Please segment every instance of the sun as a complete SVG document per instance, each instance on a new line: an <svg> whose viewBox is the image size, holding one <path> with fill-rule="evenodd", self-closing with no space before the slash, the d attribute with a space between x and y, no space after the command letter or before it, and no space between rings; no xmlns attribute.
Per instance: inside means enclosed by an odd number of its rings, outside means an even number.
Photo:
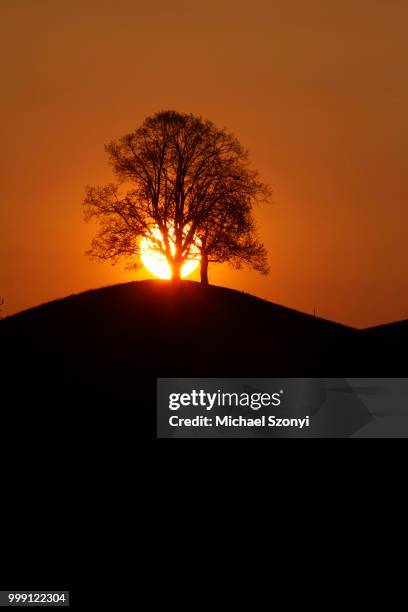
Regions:
<svg viewBox="0 0 408 612"><path fill-rule="evenodd" d="M165 256L156 249L155 241L162 241L162 236L159 228L155 227L151 230L152 238L145 237L141 239L140 246L140 255L143 264L149 272L158 278L163 279L171 279L172 275L171 268ZM193 244L190 251L190 257L183 265L180 273L182 278L189 276L198 266L200 262L200 258L199 249ZM170 247L173 255L175 251L174 238L173 232L170 230Z"/></svg>

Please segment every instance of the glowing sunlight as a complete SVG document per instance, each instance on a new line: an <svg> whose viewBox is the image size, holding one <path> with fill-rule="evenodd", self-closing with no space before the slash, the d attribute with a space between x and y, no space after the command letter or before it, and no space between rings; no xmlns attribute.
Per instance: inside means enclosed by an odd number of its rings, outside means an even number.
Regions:
<svg viewBox="0 0 408 612"><path fill-rule="evenodd" d="M163 279L171 279L172 275L171 267L167 259L163 254L159 252L157 243L162 243L162 236L159 228L156 227L151 230L152 237L143 237L140 243L141 259L144 265L149 272L158 278ZM183 265L181 269L181 277L184 278L190 275L198 267L200 260L199 249L193 244L190 250L189 259ZM173 256L175 252L174 236L174 232L170 230L170 236L171 242L170 246Z"/></svg>

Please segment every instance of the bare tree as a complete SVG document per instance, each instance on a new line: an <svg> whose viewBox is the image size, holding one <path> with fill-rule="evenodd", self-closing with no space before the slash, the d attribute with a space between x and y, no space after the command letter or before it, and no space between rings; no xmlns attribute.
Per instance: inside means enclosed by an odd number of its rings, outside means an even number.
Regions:
<svg viewBox="0 0 408 612"><path fill-rule="evenodd" d="M263 270L267 269L259 263L265 255L265 251L256 238L250 210L254 201L267 199L269 192L268 187L259 181L257 172L249 167L248 154L233 135L202 118L173 111L164 111L147 118L141 127L105 147L118 182L100 187L88 187L85 200L86 219L96 218L101 226L88 254L93 257L110 261L126 260L128 268L138 267L141 237L147 238L157 251L165 256L171 266L173 278L179 279L182 265L200 249L205 261L246 262Z"/></svg>
<svg viewBox="0 0 408 612"><path fill-rule="evenodd" d="M267 274L269 270L266 249L257 236L256 228L252 213L251 201L246 203L240 202L239 206L234 205L230 207L223 205L216 207L197 231L198 238L197 242L200 253L201 284L208 285L208 267L210 263L222 263L227 262L233 267L239 269L244 265L248 265L262 274Z"/></svg>

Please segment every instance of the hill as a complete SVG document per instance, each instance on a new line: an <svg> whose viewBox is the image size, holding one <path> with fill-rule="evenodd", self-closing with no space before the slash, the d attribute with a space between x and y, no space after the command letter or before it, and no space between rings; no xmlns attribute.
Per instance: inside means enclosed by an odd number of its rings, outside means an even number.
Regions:
<svg viewBox="0 0 408 612"><path fill-rule="evenodd" d="M150 280L122 284L89 291L44 304L7 318L0 322L0 335L6 362L4 377L8 391L19 405L37 404L55 417L55 406L63 403L69 413L79 403L86 408L77 416L89 415L86 407L92 406L92 412L100 420L109 406L120 406L121 411L131 410L155 397L156 377L350 377L401 376L403 367L397 351L398 333L393 334L394 351L389 351L388 330L357 330L274 304L244 293L216 286L203 287L196 282L184 281L177 286L167 282ZM407 331L407 322L399 324Z"/></svg>
<svg viewBox="0 0 408 612"><path fill-rule="evenodd" d="M345 340L349 340L357 333L350 328L283 307L247 294L216 286L203 287L197 282L184 281L177 286L167 282L148 280L117 285L89 291L44 304L7 318L2 324L3 339L9 338L15 347L17 343L19 358L28 349L32 348L37 356L67 359L100 368L120 367L146 373L180 376L215 376L220 373L230 376L249 371L270 375L292 375L318 373L313 364L320 366L328 360L333 363Z"/></svg>
<svg viewBox="0 0 408 612"><path fill-rule="evenodd" d="M374 340L385 343L390 348L394 347L397 352L403 347L407 346L408 340L408 320L402 320L365 329L364 334L368 337Z"/></svg>

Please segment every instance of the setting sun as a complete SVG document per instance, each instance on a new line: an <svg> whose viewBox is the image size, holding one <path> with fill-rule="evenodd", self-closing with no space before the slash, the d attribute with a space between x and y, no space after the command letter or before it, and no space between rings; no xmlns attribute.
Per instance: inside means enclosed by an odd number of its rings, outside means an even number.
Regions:
<svg viewBox="0 0 408 612"><path fill-rule="evenodd" d="M171 279L172 275L170 264L164 255L158 251L154 241L158 241L162 242L162 236L159 228L152 229L152 238L145 237L141 239L140 246L140 254L143 264L149 272L158 278L163 279ZM190 275L198 267L200 260L199 250L194 244L191 249L190 259L185 262L181 269L181 277L184 278ZM171 244L171 250L174 255L175 249L174 240L172 239ZM173 237L171 231L171 238Z"/></svg>

